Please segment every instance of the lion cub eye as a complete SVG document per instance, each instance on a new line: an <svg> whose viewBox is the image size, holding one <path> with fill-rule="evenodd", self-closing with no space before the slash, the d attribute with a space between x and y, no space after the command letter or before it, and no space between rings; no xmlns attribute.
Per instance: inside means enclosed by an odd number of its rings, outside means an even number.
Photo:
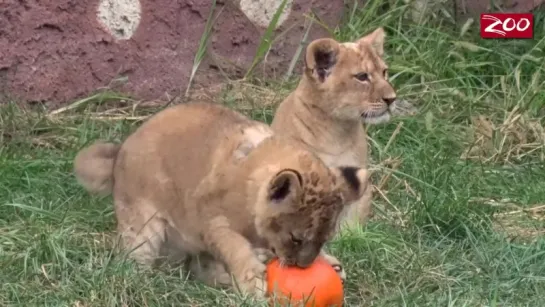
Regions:
<svg viewBox="0 0 545 307"><path fill-rule="evenodd" d="M388 71L386 68L383 72L383 74L384 78L388 78Z"/></svg>
<svg viewBox="0 0 545 307"><path fill-rule="evenodd" d="M355 77L355 78L360 81L368 81L369 79L369 75L366 73L359 73L353 76Z"/></svg>
<svg viewBox="0 0 545 307"><path fill-rule="evenodd" d="M292 243L297 246L302 244L302 240L297 238L292 234L294 233L290 233Z"/></svg>

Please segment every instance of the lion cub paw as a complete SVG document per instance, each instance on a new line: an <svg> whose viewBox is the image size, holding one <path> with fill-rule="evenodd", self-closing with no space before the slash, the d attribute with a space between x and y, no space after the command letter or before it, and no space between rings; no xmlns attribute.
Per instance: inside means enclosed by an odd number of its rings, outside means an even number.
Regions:
<svg viewBox="0 0 545 307"><path fill-rule="evenodd" d="M346 273L340 261L335 257L324 252L323 254L322 254L324 258L333 268L336 271L342 282L344 285L344 283L346 279Z"/></svg>
<svg viewBox="0 0 545 307"><path fill-rule="evenodd" d="M247 261L246 262L240 274L238 274L237 279L238 286L243 293L254 295L259 299L265 298L267 290L266 273L266 266L261 260L256 257L251 257L253 258Z"/></svg>
<svg viewBox="0 0 545 307"><path fill-rule="evenodd" d="M275 257L275 255L271 250L264 248L254 248L253 251L255 255L262 263L267 264L271 259Z"/></svg>

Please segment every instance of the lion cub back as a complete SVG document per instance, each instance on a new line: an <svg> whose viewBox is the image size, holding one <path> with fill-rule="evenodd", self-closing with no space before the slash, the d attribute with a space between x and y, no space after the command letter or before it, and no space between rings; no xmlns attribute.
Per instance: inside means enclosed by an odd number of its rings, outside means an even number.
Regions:
<svg viewBox="0 0 545 307"><path fill-rule="evenodd" d="M256 144L273 133L266 125L249 119L223 106L209 103L190 103L173 107L157 114L145 123L126 139L120 149L114 171L115 184L114 191L120 193L130 186L139 186L139 191L128 191L124 193L145 193L156 194L162 185L165 189L172 180L177 180L176 185L194 189L201 179L216 165L242 156ZM139 184L133 184L135 180L139 180Z"/></svg>
<svg viewBox="0 0 545 307"><path fill-rule="evenodd" d="M216 104L195 102L172 107L157 114L146 122L127 138L119 150L113 171L114 185L113 190L116 213L120 232L131 233L130 229L138 229L140 225L144 226L152 215L180 233L189 233L200 227L194 208L190 208L188 201L199 185L214 168L236 161L242 157L256 144L273 134L266 125L252 120L226 107ZM200 249L199 244L195 243L195 249ZM186 242L185 246L192 246L191 242ZM179 226L176 221L185 221Z"/></svg>

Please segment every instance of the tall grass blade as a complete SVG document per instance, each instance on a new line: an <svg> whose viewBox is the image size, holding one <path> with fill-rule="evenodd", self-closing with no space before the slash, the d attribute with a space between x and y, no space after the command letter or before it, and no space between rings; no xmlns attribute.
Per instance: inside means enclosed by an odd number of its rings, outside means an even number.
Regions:
<svg viewBox="0 0 545 307"><path fill-rule="evenodd" d="M276 28L278 24L278 21L281 15L284 10L288 0L283 0L277 9L266 30L262 36L252 63L250 67L246 73L244 77L245 79L249 77L253 72L255 68L263 59L270 48L272 43L272 39L273 33Z"/></svg>
<svg viewBox="0 0 545 307"><path fill-rule="evenodd" d="M218 14L215 19L213 16L216 6L216 0L212 0L212 4L209 15L206 22L204 31L201 37L197 51L195 55L191 73L185 93L186 98L187 97L191 87L193 80L200 65L206 53L207 45L208 47L208 42L211 32L214 23L221 13L221 10Z"/></svg>
<svg viewBox="0 0 545 307"><path fill-rule="evenodd" d="M299 45L293 57L292 58L289 66L285 76L285 80L287 80L290 78L302 52L304 49L307 42L308 35L312 26L313 22L313 20L312 19L308 19L308 24L307 28Z"/></svg>

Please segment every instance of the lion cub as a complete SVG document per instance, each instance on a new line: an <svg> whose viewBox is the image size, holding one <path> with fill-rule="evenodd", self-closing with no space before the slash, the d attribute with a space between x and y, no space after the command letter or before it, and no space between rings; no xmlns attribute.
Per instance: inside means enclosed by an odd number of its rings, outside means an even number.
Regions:
<svg viewBox="0 0 545 307"><path fill-rule="evenodd" d="M278 107L271 126L276 134L290 137L318 155L329 167L350 166L367 168L367 147L366 132L362 124L376 124L388 121L395 107L396 92L388 80L387 66L382 58L385 33L382 28L378 28L371 33L354 42L341 43L329 38L313 40L306 49L304 73L296 89ZM364 223L372 214L371 206L372 190L370 187L363 197L346 208L341 217L350 226L359 223Z"/></svg>
<svg viewBox="0 0 545 307"><path fill-rule="evenodd" d="M275 136L267 125L250 119L228 108L215 104L194 102L169 108L153 116L120 145L97 143L84 149L75 157L74 169L78 180L88 191L105 194L113 192L115 211L123 246L139 263L151 265L161 258L173 260L189 258L191 271L200 279L210 284L231 285L231 273L242 292L263 296L266 290L264 276L266 267L262 256L269 251L278 256L283 263L303 267L310 265L319 254L324 255L340 275L344 274L338 260L322 251L323 244L332 237L341 212L346 204L359 198L365 193L368 185L367 170L351 167L328 168L317 156L301 147L295 142Z"/></svg>

